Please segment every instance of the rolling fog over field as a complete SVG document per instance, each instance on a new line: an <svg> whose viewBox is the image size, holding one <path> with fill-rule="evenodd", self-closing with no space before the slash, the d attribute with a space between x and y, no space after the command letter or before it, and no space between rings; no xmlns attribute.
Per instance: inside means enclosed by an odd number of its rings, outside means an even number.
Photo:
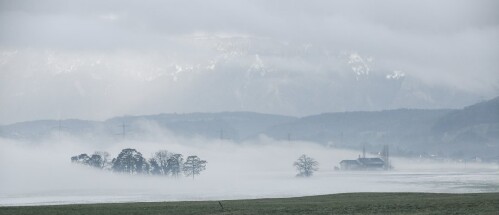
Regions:
<svg viewBox="0 0 499 215"><path fill-rule="evenodd" d="M238 199L299 196L351 192L441 192L458 193L499 191L499 25L498 1L489 0L397 1L393 0L371 1L228 0L158 1L111 0L105 1L26 0L0 0L0 205L68 204L72 203ZM103 162L105 153L93 154L98 151L110 153L109 161ZM172 177L181 171L192 176ZM181 162L174 153L182 153L185 162Z"/></svg>
<svg viewBox="0 0 499 215"><path fill-rule="evenodd" d="M328 147L310 142L289 141L277 141L267 137L261 137L257 140L238 143L232 141L200 138L188 139L159 134L152 138L140 141L132 140L120 140L113 143L82 142L75 138L56 135L35 145L5 139L1 139L0 186L0 205L25 205L109 202L239 199L273 197L286 197L351 192L450 192L454 193L499 191L499 165L495 163L460 163L452 161L440 162L422 159L407 159L394 157L391 159L395 169L391 171L335 171L334 167L343 159L355 159L362 152ZM129 175L112 172L70 163L70 156L82 153L91 153L96 150L107 151L114 157L125 147L134 147L146 157L151 157L154 152L161 149L182 153L186 156L194 154L208 161L206 170L194 179L187 177L176 178L150 175ZM295 178L296 172L292 164L300 155L305 153L319 161L319 169L312 178Z"/></svg>

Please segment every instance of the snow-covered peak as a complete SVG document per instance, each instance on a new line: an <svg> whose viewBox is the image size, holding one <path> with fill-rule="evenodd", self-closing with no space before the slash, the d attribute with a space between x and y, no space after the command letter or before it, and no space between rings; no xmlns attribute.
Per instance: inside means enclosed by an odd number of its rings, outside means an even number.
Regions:
<svg viewBox="0 0 499 215"><path fill-rule="evenodd" d="M358 53L351 53L348 58L348 63L350 66L353 72L357 75L357 79L361 76L365 75L369 75L370 69L371 71L370 65L374 58L370 57L365 58L361 57Z"/></svg>
<svg viewBox="0 0 499 215"><path fill-rule="evenodd" d="M386 77L386 79L401 79L401 78L405 77L405 73L401 72L403 71L394 70L391 74L387 74Z"/></svg>
<svg viewBox="0 0 499 215"><path fill-rule="evenodd" d="M264 77L267 71L264 64L262 60L258 54L255 55L255 59L254 61L248 70L250 72L259 72L260 76Z"/></svg>

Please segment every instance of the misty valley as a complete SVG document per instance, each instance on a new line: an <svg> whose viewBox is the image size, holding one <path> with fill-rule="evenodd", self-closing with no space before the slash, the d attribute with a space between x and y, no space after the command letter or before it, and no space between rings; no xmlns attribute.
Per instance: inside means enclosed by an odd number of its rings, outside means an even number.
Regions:
<svg viewBox="0 0 499 215"><path fill-rule="evenodd" d="M0 215L90 214L94 215L151 214L434 214L499 214L499 0L456 1L332 0L240 0L148 1L118 0L0 0Z"/></svg>
<svg viewBox="0 0 499 215"><path fill-rule="evenodd" d="M451 110L398 110L375 112L350 112L315 115L302 118L244 112L174 114L117 117L105 121L65 120L48 120L24 122L0 126L1 146L0 205L32 205L115 202L244 199L299 196L355 192L437 192L454 193L499 192L499 167L497 149L499 141L498 121L499 98L462 108Z"/></svg>
<svg viewBox="0 0 499 215"><path fill-rule="evenodd" d="M104 147L110 152L115 154L117 160L123 148L134 145L142 152L152 158L156 157L158 148L166 145L169 150L191 154L196 154L207 161L206 169L193 178L180 172L178 176L174 176L175 169L155 171L151 164L149 173L121 169L107 170L85 164L72 163L67 155L76 152L87 151L97 146L86 143L80 143L73 140L61 140L61 143L42 143L41 147L19 146L17 142L2 143L8 155L3 158L12 161L24 156L23 162L2 162L2 187L0 197L0 205L31 205L124 202L216 200L289 197L352 192L434 192L457 193L499 192L499 182L498 165L494 163L472 162L465 163L452 161L438 162L433 160L392 157L391 162L395 168L388 170L372 170L346 171L334 169L340 161L357 157L360 151L339 149L306 142L273 141L266 139L251 142L237 143L226 141L199 139L185 139L173 137L165 137L160 141L124 141ZM303 153L317 161L317 170L310 177L297 177L298 173L293 164ZM86 160L85 156L76 156ZM73 162L82 162L78 158Z"/></svg>

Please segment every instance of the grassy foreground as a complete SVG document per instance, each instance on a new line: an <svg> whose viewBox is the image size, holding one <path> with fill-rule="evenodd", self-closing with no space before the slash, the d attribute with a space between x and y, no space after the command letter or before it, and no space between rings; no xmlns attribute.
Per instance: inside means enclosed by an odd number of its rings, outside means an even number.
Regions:
<svg viewBox="0 0 499 215"><path fill-rule="evenodd" d="M41 206L0 207L0 214L7 214L11 215L20 214L54 215L61 214L140 214L260 214L379 214L499 214L499 193L461 194L401 193L349 193L347 194L339 194L292 198L240 200L221 201L223 208L219 205L218 201L170 202L134 203L84 204L76 205Z"/></svg>

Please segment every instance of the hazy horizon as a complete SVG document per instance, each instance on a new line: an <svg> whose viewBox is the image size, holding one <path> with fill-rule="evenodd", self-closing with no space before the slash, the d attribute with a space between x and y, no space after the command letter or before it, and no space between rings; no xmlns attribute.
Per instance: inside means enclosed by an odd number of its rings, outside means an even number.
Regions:
<svg viewBox="0 0 499 215"><path fill-rule="evenodd" d="M253 113L267 115L271 115L293 117L300 118L305 117L324 114L331 113L342 113L365 112L378 112L383 111L406 110L459 110L469 106L483 102L488 100L481 100L477 102L467 105L461 107L447 108L405 108L405 107L389 109L371 110L361 110L328 112L322 112L314 113L306 115L289 115L278 113L270 113L251 111L225 110L213 112L164 112L141 114L140 113L134 114L128 114L111 116L107 118L88 119L84 118L46 118L34 119L22 121L18 121L5 124L0 124L0 126L33 121L42 121L46 120L53 121L77 120L92 121L105 121L116 118L125 117L147 116L151 116L165 114L176 114L180 115L187 114L210 114L233 113Z"/></svg>

